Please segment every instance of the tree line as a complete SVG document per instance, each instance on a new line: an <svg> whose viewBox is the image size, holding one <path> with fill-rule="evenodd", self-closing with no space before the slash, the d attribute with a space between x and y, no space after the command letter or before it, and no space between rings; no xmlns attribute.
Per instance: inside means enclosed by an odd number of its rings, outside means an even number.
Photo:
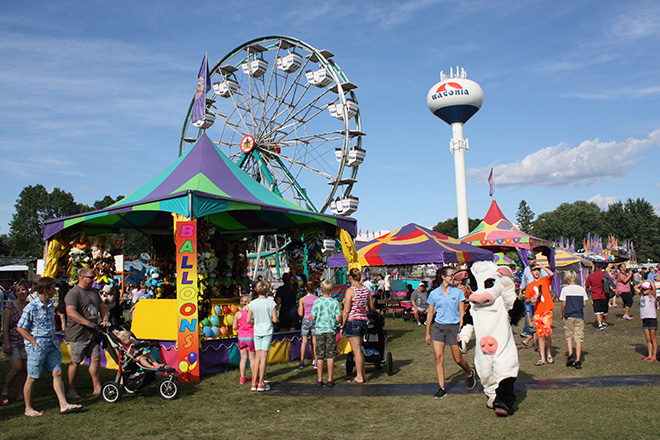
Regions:
<svg viewBox="0 0 660 440"><path fill-rule="evenodd" d="M589 234L599 236L605 240L611 235L615 236L621 244L624 240L633 241L638 262L660 261L660 217L656 215L652 204L641 197L611 204L606 210L602 210L594 203L579 201L559 205L555 210L535 216L525 200L521 201L515 214L515 220L519 228L524 232L537 237L553 241L561 237L575 240L576 248L580 249L584 238ZM22 257L40 257L43 252L44 243L43 238L44 220L69 216L104 208L122 199L121 195L114 197L107 195L90 206L76 202L72 194L59 188L55 188L50 192L42 185L26 186L18 196L8 234L0 235L0 255ZM139 232L123 232L125 254L139 253L149 248L149 239ZM436 223L433 229L451 237L457 237L458 233L457 217ZM469 227L471 231L480 223L482 219L469 219Z"/></svg>

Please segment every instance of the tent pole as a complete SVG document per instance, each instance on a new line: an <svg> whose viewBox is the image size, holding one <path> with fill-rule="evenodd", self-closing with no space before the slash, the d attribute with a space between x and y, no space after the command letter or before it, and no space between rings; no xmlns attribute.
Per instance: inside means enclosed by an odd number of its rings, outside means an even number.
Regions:
<svg viewBox="0 0 660 440"><path fill-rule="evenodd" d="M264 241L264 236L260 235L258 240L257 255L255 259L255 267L253 275L253 281L256 281L258 275L258 271L260 259L262 253Z"/></svg>

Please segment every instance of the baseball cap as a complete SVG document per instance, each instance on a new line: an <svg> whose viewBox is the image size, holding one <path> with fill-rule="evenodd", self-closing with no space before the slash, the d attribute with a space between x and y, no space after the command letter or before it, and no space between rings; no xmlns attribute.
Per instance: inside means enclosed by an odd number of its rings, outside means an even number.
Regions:
<svg viewBox="0 0 660 440"><path fill-rule="evenodd" d="M645 282L641 284L641 288L647 290L652 289L652 286L650 282L649 281L645 281Z"/></svg>

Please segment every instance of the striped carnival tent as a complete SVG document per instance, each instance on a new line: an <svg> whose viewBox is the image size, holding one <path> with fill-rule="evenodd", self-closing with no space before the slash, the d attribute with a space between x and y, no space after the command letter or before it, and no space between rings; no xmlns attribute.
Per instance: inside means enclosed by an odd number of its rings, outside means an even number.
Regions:
<svg viewBox="0 0 660 440"><path fill-rule="evenodd" d="M486 248L495 252L503 252L515 249L525 249L529 251L538 251L543 249L547 249L546 254L552 247L551 243L546 240L534 237L523 232L516 228L504 215L494 199L486 215L480 224L471 232L465 236L460 238L460 240L471 245Z"/></svg>
<svg viewBox="0 0 660 440"><path fill-rule="evenodd" d="M484 260L493 261L493 255L491 251L473 246L416 224L411 223L359 246L357 250L359 263L363 266L403 265L414 264L480 261ZM328 263L330 267L343 267L347 265L346 260L342 254L338 254L329 258Z"/></svg>
<svg viewBox="0 0 660 440"><path fill-rule="evenodd" d="M229 159L206 135L202 134L192 147L161 173L129 196L104 209L62 218L45 220L44 237L47 241L60 231L74 232L83 229L88 235L118 232L123 229L137 229L148 233L171 229L173 225L172 214L177 214L185 217L202 218L214 225L217 233L234 235L279 233L294 228L317 226L326 227L331 234L338 227L355 237L357 230L355 219L311 212L285 200L272 192L253 179Z"/></svg>

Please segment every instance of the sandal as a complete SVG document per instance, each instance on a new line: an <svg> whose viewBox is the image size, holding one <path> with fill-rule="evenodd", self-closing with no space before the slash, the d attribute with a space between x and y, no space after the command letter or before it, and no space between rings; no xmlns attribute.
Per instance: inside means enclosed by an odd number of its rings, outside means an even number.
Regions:
<svg viewBox="0 0 660 440"><path fill-rule="evenodd" d="M553 364L554 362L554 360L552 356L547 356L547 363L549 364Z"/></svg>
<svg viewBox="0 0 660 440"><path fill-rule="evenodd" d="M4 406L8 405L9 404L9 400L7 395L1 395L0 398L0 404Z"/></svg>
<svg viewBox="0 0 660 440"><path fill-rule="evenodd" d="M536 366L541 366L546 364L546 362L543 362L545 361L538 359L540 360L538 360L533 364Z"/></svg>
<svg viewBox="0 0 660 440"><path fill-rule="evenodd" d="M44 411L42 410L40 411L34 410L28 413L24 413L25 416L30 417L39 417L44 415Z"/></svg>
<svg viewBox="0 0 660 440"><path fill-rule="evenodd" d="M316 383L316 387L320 387L318 388L324 387L324 382L322 381L317 381Z"/></svg>
<svg viewBox="0 0 660 440"><path fill-rule="evenodd" d="M522 346L526 349L529 349L530 347L530 345L526 342L525 341L521 341Z"/></svg>

